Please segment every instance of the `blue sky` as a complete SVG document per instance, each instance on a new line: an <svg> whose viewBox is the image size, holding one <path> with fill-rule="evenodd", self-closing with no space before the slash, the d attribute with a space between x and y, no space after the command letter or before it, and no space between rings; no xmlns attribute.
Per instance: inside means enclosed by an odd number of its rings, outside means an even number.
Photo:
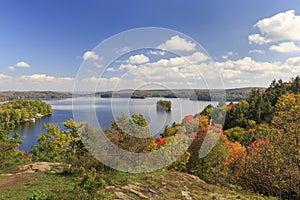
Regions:
<svg viewBox="0 0 300 200"><path fill-rule="evenodd" d="M285 21L292 24L298 22L300 14L300 1L292 0L269 0L261 1L255 0L241 1L226 0L184 1L180 0L150 1L142 0L138 1L128 0L93 1L89 0L79 1L55 0L30 0L26 1L18 0L1 0L0 5L0 90L22 90L31 89L71 90L72 81L83 61L83 56L86 52L90 51L102 41L116 34L130 29L144 27L160 27L172 29L185 34L202 45L209 54L224 75L224 83L227 88L247 86L267 86L272 79L280 77L287 80L295 74L299 74L300 62L300 39L295 35L300 28L293 26L282 27L281 32L276 31L276 26L285 26ZM265 67L269 70L274 68L274 73L253 80L253 75L244 72L250 69ZM266 20L260 25L253 26L259 21L267 18L272 19L270 23ZM41 80L45 84L38 84ZM283 32L292 32L287 35ZM285 16L291 16L286 20ZM283 70L293 68L284 72ZM255 70L258 74L262 72ZM276 25L278 21L282 23Z"/></svg>

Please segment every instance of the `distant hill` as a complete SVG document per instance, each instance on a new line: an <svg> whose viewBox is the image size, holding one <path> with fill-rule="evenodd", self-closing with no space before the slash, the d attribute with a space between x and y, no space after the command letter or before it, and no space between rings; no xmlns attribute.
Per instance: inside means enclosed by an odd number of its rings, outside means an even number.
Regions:
<svg viewBox="0 0 300 200"><path fill-rule="evenodd" d="M113 91L97 92L95 95L104 98L142 98L153 97L176 98L189 98L192 100L210 100L219 99L217 98L224 95L224 90L218 89L210 89L212 90L204 89L176 89L172 90L127 90ZM239 88L227 89L225 90L226 94L226 101L237 101L247 99L249 93L254 89L265 90L267 88L249 87Z"/></svg>
<svg viewBox="0 0 300 200"><path fill-rule="evenodd" d="M7 101L17 100L21 99L26 100L33 99L46 100L61 99L73 97L71 93L58 92L50 91L6 91L4 92L0 92L0 102Z"/></svg>
<svg viewBox="0 0 300 200"><path fill-rule="evenodd" d="M219 99L220 95L223 97L224 90L218 89L210 89L212 90L204 89L179 89L167 90L163 89L147 90L136 90L128 89L126 90L112 91L96 92L94 96L105 98L133 98L142 99L152 97L175 98L188 98L192 100L199 100L208 101L216 99ZM17 100L22 99L32 99L49 100L71 98L73 93L67 92L41 91L4 91L0 93L0 102L7 101ZM225 89L226 95L226 101L237 101L247 99L249 93L254 89L259 89L263 91L267 88L259 87L246 87L244 88L239 88ZM81 94L77 94L77 96L92 96L92 93L83 93Z"/></svg>

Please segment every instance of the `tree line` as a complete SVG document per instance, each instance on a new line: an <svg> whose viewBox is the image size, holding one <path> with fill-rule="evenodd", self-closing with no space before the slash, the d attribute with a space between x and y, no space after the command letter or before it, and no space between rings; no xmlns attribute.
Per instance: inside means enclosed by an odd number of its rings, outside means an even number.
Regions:
<svg viewBox="0 0 300 200"><path fill-rule="evenodd" d="M3 102L17 100L33 100L31 99L47 100L58 99L69 98L73 97L71 93L67 93L50 91L11 91L7 91L5 92L0 92L0 102Z"/></svg>
<svg viewBox="0 0 300 200"><path fill-rule="evenodd" d="M16 148L22 143L21 137L18 133L14 133L10 138L9 136L15 128L16 125L30 120L34 118L41 117L52 114L52 109L50 105L40 100L17 100L11 101L0 105L0 169L4 167L4 168L16 163L24 162L28 156Z"/></svg>

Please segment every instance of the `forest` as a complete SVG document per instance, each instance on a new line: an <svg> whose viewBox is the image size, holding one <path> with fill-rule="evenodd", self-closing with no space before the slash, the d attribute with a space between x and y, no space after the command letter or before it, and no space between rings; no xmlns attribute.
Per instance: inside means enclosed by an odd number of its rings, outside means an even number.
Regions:
<svg viewBox="0 0 300 200"><path fill-rule="evenodd" d="M75 184L74 188L67 191L62 188L56 191L44 192L41 199L70 199L74 198L87 199L104 199L108 196L107 185L113 185L114 181L110 177L120 173L115 170L106 166L94 158L89 150L84 144L83 140L96 142L101 139L96 135L100 131L104 133L114 145L109 148L112 153L119 147L130 152L141 153L165 149L165 159L172 160L172 152L168 150L167 145L174 146L179 151L186 147L186 144L191 143L187 150L174 162L164 168L163 171L173 171L195 175L210 184L221 185L226 188L236 187L262 195L267 198L280 199L300 199L300 147L299 143L300 131L299 123L300 119L300 77L298 76L287 82L274 80L266 90L255 89L251 91L247 99L235 103L227 104L221 103L216 107L209 105L202 112L187 116L180 122L174 122L171 127L166 126L164 131L159 138L150 137L146 138L135 137L136 133L151 136L147 121L143 115L135 114L131 116L121 115L105 130L97 130L84 122L77 123L72 120L62 123L65 128L61 130L57 125L51 124L45 125L45 132L39 136L38 144L32 148L31 152L22 152L17 149L17 144L21 141L19 137L14 137L9 139L2 136L0 148L0 166L2 170L17 164L39 161L57 162L66 163L72 165L62 174L72 179ZM27 102L20 101L1 105L1 112L13 113L16 108L20 111L17 119L11 118L16 114L11 114L9 118L2 114L1 121L6 122L12 121L17 122L39 113L48 114L51 109L37 101L34 106ZM212 142L217 137L217 142L205 157L199 157L199 152L203 144ZM30 110L27 116L22 118L22 110ZM154 161L145 157L145 163ZM224 126L221 119L226 115ZM130 177L129 173L122 176ZM124 127L133 127L125 130ZM136 160L130 160L133 164Z"/></svg>

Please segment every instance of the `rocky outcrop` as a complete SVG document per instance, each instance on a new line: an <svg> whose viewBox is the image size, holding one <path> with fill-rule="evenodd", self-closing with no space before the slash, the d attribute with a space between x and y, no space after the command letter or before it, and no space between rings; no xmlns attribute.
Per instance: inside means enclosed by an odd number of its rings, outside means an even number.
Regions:
<svg viewBox="0 0 300 200"><path fill-rule="evenodd" d="M55 162L56 163L48 162L34 162L36 163L32 163L21 166L19 166L19 169L24 173L28 173L43 172L47 172L60 173L64 171L65 169L69 169L71 166L71 165Z"/></svg>
<svg viewBox="0 0 300 200"><path fill-rule="evenodd" d="M131 184L127 184L129 185L123 187L123 189L127 190L132 193L139 197L139 198L144 199L149 199L149 196L146 195L142 192L147 192L148 194L148 189L142 185L138 183L134 184L135 185Z"/></svg>
<svg viewBox="0 0 300 200"><path fill-rule="evenodd" d="M35 162L33 163L26 164L18 166L17 166L12 170L5 174L1 174L4 175L10 175L28 173L47 172L56 173L60 173L67 169L70 169L71 165L57 162Z"/></svg>
<svg viewBox="0 0 300 200"><path fill-rule="evenodd" d="M190 196L190 192L188 191L182 191L182 196L187 200L192 200L194 199Z"/></svg>
<svg viewBox="0 0 300 200"><path fill-rule="evenodd" d="M115 192L115 193L118 198L118 199L123 200L135 200L135 199L129 196L122 192L118 191L119 192Z"/></svg>

